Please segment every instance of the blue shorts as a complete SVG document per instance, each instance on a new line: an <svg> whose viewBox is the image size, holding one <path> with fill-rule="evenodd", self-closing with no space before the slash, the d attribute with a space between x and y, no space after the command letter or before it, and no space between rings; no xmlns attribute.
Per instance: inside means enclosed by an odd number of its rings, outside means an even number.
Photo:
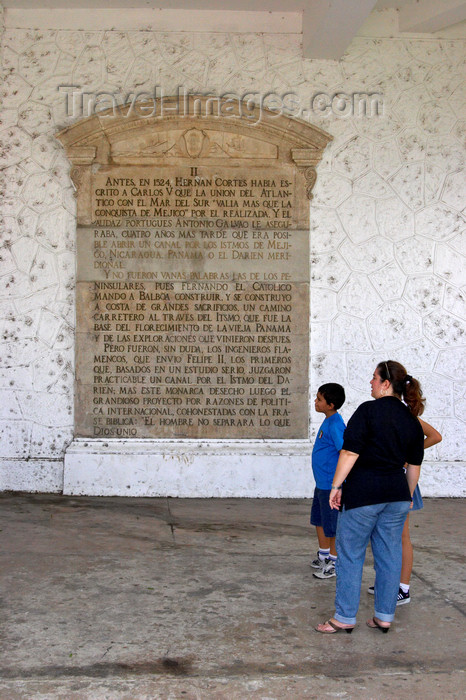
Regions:
<svg viewBox="0 0 466 700"><path fill-rule="evenodd" d="M316 487L314 493L310 517L310 523L315 526L322 527L324 532L325 537L334 538L336 535L337 522L339 513L338 509L331 509L329 503L330 489L320 489Z"/></svg>
<svg viewBox="0 0 466 700"><path fill-rule="evenodd" d="M413 494L413 499L412 497L413 505L413 506L410 512L412 511L419 510L423 508L423 502L420 490L418 485L417 485Z"/></svg>

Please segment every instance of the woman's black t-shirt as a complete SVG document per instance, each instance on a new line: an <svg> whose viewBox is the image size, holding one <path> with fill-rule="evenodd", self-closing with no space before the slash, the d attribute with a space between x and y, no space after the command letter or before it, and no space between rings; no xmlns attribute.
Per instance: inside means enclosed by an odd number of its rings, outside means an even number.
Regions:
<svg viewBox="0 0 466 700"><path fill-rule="evenodd" d="M423 446L424 438L423 431L419 422L411 413L408 407L393 395L362 403L355 412L349 421L345 431L343 449L353 452L359 455L343 486L342 495L342 503L347 510L358 507L380 503L411 500L411 496L403 467L405 463L420 465L422 461L424 452Z"/></svg>

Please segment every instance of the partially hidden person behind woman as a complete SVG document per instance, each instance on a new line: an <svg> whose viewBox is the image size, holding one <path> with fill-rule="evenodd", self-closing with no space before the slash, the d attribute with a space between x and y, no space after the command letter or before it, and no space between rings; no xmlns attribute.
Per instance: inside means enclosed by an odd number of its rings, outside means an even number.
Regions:
<svg viewBox="0 0 466 700"><path fill-rule="evenodd" d="M402 563L399 590L397 597L397 607L411 602L410 589L410 582L413 566L413 560L414 556L413 547L410 536L409 524L411 512L419 510L423 508L423 500L418 484L413 494L411 508L406 518L402 534ZM442 435L432 426L428 423L418 418L424 433L424 450L442 441ZM368 587L368 593L374 595L374 586Z"/></svg>
<svg viewBox="0 0 466 700"><path fill-rule="evenodd" d="M335 610L334 617L316 627L317 632L331 634L344 630L349 634L355 626L360 597L362 574L367 545L370 540L374 561L375 574L374 593L374 616L365 623L370 627L387 632L394 617L399 586L402 557L401 534L410 507L412 495L418 482L423 455L423 430L417 418L423 411L425 402L419 382L408 374L400 363L388 360L378 364L371 380L371 396L377 400L363 403L355 412L348 423L330 494L330 506L341 510L338 521L336 540L337 552Z"/></svg>

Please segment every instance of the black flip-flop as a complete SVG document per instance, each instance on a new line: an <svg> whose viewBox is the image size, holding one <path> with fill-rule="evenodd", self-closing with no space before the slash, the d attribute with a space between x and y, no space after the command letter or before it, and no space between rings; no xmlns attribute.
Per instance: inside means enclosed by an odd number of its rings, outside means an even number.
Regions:
<svg viewBox="0 0 466 700"><path fill-rule="evenodd" d="M333 634L341 631L345 631L346 633L351 634L354 628L355 627L341 627L336 625L330 620L329 620L321 624L323 624L330 625L333 629L335 631L329 631L319 630L316 626L315 631L316 631L323 634Z"/></svg>
<svg viewBox="0 0 466 700"><path fill-rule="evenodd" d="M390 625L386 626L382 626L376 619L377 618L373 617L372 620L368 620L366 623L367 626L372 629L378 629L382 631L384 633L388 633L389 629L390 629ZM374 624L370 624L371 621Z"/></svg>

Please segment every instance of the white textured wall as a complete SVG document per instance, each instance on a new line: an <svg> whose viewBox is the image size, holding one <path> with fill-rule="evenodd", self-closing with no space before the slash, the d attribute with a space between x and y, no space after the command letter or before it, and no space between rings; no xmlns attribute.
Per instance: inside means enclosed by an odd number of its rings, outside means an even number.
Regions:
<svg viewBox="0 0 466 700"><path fill-rule="evenodd" d="M83 91L152 91L156 83L169 95L181 84L195 92L294 91L306 105L315 92L380 92L384 94L385 116L369 118L311 117L311 121L335 136L320 165L311 210L311 400L320 382L339 381L347 388L346 419L360 402L369 398L369 381L376 363L389 357L403 362L410 373L420 378L428 400L426 416L442 433L445 440L427 454L422 483L426 495L456 495L464 473L464 442L466 414L464 319L465 315L464 156L465 110L464 69L465 43L461 40L356 38L342 63L302 60L298 35L207 34L6 29L3 36L3 80L0 137L2 212L0 235L0 489L54 491L62 489L64 451L73 436L73 364L75 241L75 205L67 161L53 134L71 123L66 117L60 85L80 85ZM321 416L312 413L312 437Z"/></svg>

